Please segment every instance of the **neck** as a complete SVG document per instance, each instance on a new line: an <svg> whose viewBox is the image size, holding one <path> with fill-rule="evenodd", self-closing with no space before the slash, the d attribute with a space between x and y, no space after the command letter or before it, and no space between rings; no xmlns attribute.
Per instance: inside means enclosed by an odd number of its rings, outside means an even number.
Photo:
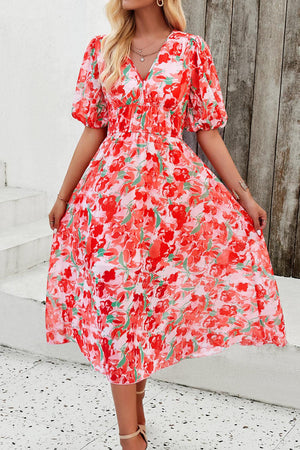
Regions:
<svg viewBox="0 0 300 450"><path fill-rule="evenodd" d="M161 36L165 32L171 30L166 21L161 7L160 7L155 3L143 8L140 8L134 11L135 16L136 30L135 35L137 38L146 36L147 35L152 37Z"/></svg>

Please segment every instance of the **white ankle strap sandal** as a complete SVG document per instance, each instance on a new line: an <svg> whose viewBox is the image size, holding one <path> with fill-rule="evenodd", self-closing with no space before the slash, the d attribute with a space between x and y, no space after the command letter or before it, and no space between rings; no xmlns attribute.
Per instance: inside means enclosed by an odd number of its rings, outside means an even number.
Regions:
<svg viewBox="0 0 300 450"><path fill-rule="evenodd" d="M132 438L138 435L139 434L141 434L146 443L146 449L148 446L148 441L146 436L144 432L140 427L138 424L138 428L136 432L129 434L125 435L121 435L119 434L120 439L127 439Z"/></svg>

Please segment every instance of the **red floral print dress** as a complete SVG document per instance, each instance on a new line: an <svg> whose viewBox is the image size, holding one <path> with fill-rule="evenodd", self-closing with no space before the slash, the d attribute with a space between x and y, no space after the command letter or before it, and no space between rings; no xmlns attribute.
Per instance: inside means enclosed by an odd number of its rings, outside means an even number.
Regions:
<svg viewBox="0 0 300 450"><path fill-rule="evenodd" d="M94 369L106 375L111 383L126 385L145 379L158 370L177 363L183 359L215 354L234 344L253 345L274 344L279 347L286 346L285 326L278 290L263 234L259 236L254 227L253 220L225 186L182 139L183 128L196 132L225 126L227 117L218 78L209 47L201 36L174 30L163 44L146 78L142 79L129 56L122 65L120 77L109 92L99 82L99 73L103 68L100 45L104 35L95 36L88 44L79 73L71 115L90 128L108 127L108 133L73 192L58 231L54 232L48 271L45 319L47 342L52 345L75 341Z"/></svg>

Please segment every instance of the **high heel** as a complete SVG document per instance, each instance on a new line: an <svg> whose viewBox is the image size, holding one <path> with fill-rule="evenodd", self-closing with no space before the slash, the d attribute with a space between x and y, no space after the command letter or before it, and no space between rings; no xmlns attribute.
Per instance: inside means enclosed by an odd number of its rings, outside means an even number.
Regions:
<svg viewBox="0 0 300 450"><path fill-rule="evenodd" d="M138 428L136 432L129 434L125 435L121 435L119 434L120 439L129 439L134 437L138 435L139 433L142 436L146 443L146 448L144 449L147 449L148 445L148 441L146 436L145 435L144 431L141 429L139 425L138 424Z"/></svg>
<svg viewBox="0 0 300 450"><path fill-rule="evenodd" d="M145 424L138 424L141 429L144 433L147 440L146 428ZM145 391L145 389L141 390L143 391L136 391L136 394L143 394Z"/></svg>

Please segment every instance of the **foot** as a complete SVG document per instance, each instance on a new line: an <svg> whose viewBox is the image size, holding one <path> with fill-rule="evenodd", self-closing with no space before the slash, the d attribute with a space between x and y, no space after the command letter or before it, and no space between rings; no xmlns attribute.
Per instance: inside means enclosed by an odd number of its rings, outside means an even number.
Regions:
<svg viewBox="0 0 300 450"><path fill-rule="evenodd" d="M141 433L136 436L132 437L128 439L120 439L120 443L123 450L144 450L147 448L147 444L141 434Z"/></svg>

